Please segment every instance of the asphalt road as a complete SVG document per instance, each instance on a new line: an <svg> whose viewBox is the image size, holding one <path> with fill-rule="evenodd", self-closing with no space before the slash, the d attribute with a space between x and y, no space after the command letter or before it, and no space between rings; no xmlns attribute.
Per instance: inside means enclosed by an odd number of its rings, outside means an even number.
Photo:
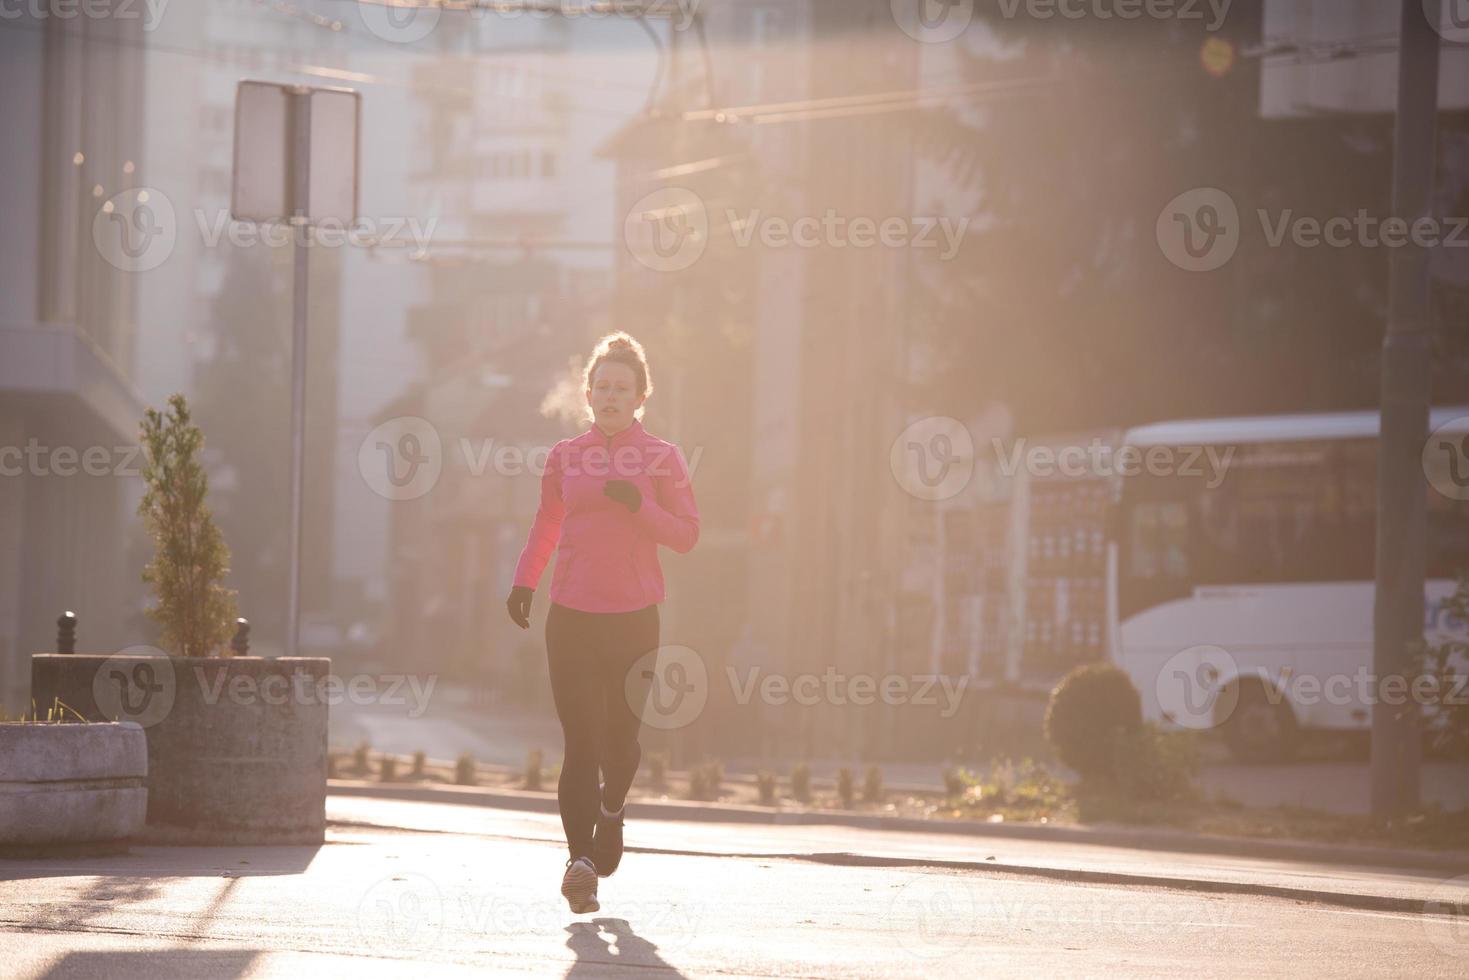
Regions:
<svg viewBox="0 0 1469 980"><path fill-rule="evenodd" d="M601 889L602 912L572 917L557 891L565 851L542 815L428 804L383 804L376 818L390 823L474 821L475 832L419 832L335 825L324 847L135 848L124 857L0 861L0 952L6 977L365 977L414 975L725 976L1363 976L1462 977L1469 969L1469 920L1408 913L1364 911L1268 897L1076 882L983 870L862 866L826 859L633 852ZM765 845L794 854L839 843L867 849L911 847L883 832L845 828L767 827ZM629 842L698 843L698 836L732 828L688 824L630 825ZM1272 880L1274 868L1234 868L1238 876ZM1354 872L1325 869L1319 873L1350 881ZM1057 868L1082 856L1054 853ZM1136 864L1169 859L1135 853ZM812 840L813 829L840 835Z"/></svg>

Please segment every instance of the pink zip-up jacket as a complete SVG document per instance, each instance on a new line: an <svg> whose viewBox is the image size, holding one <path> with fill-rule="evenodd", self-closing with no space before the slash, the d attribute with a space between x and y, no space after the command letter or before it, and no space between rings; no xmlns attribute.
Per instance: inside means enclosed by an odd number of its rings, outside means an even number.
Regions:
<svg viewBox="0 0 1469 980"><path fill-rule="evenodd" d="M602 613L634 611L663 601L666 592L656 547L661 544L683 554L692 550L699 536L699 519L687 465L678 447L648 433L636 418L628 427L608 438L595 424L581 435L558 442L549 452L542 480L539 507L514 573L514 585L535 589L554 550L557 558L549 595L554 603L582 611ZM603 493L604 483L612 479L630 480L643 495L636 513Z"/></svg>

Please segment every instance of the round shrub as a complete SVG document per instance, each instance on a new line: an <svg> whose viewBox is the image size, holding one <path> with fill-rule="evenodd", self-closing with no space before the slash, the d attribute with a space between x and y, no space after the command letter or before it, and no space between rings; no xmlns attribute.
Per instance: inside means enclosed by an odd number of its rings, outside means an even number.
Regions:
<svg viewBox="0 0 1469 980"><path fill-rule="evenodd" d="M1097 663L1081 666L1071 671L1052 692L1045 718L1046 738L1062 762L1086 780L1107 780L1115 775L1116 752L1115 744L1119 736L1133 733L1142 727L1140 696L1127 674L1113 664Z"/></svg>

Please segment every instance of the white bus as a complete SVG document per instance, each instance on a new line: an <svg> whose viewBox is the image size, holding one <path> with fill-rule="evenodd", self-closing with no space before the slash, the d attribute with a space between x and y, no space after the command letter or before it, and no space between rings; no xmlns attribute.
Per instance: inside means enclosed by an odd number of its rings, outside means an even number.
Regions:
<svg viewBox="0 0 1469 980"><path fill-rule="evenodd" d="M1247 761L1288 759L1303 732L1368 730L1374 697L1373 636L1377 412L1169 421L1127 431L1115 458L1120 487L1108 555L1108 631L1113 659L1131 676L1142 697L1145 717L1171 727L1222 728L1233 755ZM1469 407L1433 410L1430 428L1440 436L1423 456L1429 470L1426 633L1436 640L1467 625L1448 621L1443 601L1455 591L1457 574L1469 570L1469 501L1454 498L1469 496ZM1399 692L1383 688L1383 703Z"/></svg>

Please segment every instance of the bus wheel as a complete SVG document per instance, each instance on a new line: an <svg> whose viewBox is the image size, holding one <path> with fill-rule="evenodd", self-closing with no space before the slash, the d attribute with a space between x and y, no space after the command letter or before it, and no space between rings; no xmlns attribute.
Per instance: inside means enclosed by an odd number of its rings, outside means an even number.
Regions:
<svg viewBox="0 0 1469 980"><path fill-rule="evenodd" d="M1248 763L1286 762L1293 758L1298 743L1299 731L1294 714L1289 704L1282 700L1272 703L1259 682L1245 682L1239 686L1237 699L1227 717L1220 720L1226 743L1232 756L1238 761Z"/></svg>

